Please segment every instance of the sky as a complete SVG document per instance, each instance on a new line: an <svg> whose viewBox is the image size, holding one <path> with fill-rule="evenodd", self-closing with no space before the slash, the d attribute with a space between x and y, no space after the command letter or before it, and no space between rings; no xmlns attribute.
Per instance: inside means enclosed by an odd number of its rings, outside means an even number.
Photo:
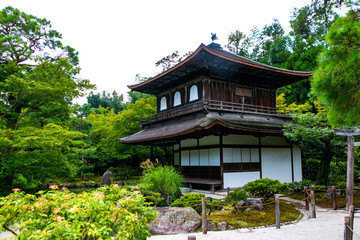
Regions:
<svg viewBox="0 0 360 240"><path fill-rule="evenodd" d="M62 34L64 44L69 45L78 51L81 69L80 78L87 79L98 87L96 92L105 91L109 92L116 91L124 95L126 101L128 90L127 85L134 85L136 74L146 77L153 77L162 71L161 67L155 67L155 63L163 57L169 55L177 50L181 55L189 51L194 51L202 42L206 45L211 43L211 33L216 33L218 37L217 43L225 46L229 34L238 30L248 34L251 28L257 26L260 30L266 25L270 25L274 18L278 19L287 33L291 30L289 20L295 7L300 8L311 2L311 0L216 0L183 0L179 1L171 0L104 0L100 1L86 0L63 0L59 1L49 0L0 0L0 8L11 6L17 8L25 13L50 20L53 28ZM81 104L86 102L86 98L82 98L76 101Z"/></svg>

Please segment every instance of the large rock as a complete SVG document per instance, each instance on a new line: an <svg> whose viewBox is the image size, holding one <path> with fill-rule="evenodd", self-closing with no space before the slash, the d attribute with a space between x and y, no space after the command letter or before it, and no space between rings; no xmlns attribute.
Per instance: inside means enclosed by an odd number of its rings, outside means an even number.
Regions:
<svg viewBox="0 0 360 240"><path fill-rule="evenodd" d="M249 206L250 207L246 209L249 210L256 210L261 211L265 210L265 205L262 205L265 203L264 198L247 198L245 205L245 206Z"/></svg>
<svg viewBox="0 0 360 240"><path fill-rule="evenodd" d="M109 187L112 183L113 175L111 171L106 171L103 175L101 181L100 186L108 185Z"/></svg>
<svg viewBox="0 0 360 240"><path fill-rule="evenodd" d="M217 228L222 231L226 230L228 225L228 223L226 222L221 222L217 224Z"/></svg>
<svg viewBox="0 0 360 240"><path fill-rule="evenodd" d="M211 222L207 220L207 230L210 231L216 231L216 225Z"/></svg>
<svg viewBox="0 0 360 240"><path fill-rule="evenodd" d="M180 208L166 207L164 208L156 208L161 213L157 218L157 223L150 225L150 232L153 234L171 234L186 233L194 231L201 226L201 217L193 208L189 207L185 208Z"/></svg>

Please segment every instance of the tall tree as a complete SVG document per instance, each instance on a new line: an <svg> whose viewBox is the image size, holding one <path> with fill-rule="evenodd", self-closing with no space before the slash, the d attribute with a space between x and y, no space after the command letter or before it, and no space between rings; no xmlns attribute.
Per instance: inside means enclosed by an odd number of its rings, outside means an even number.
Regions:
<svg viewBox="0 0 360 240"><path fill-rule="evenodd" d="M322 52L319 58L319 65L314 73L312 81L312 91L328 109L328 115L330 123L334 126L348 125L352 126L360 124L360 107L358 103L360 98L360 91L359 87L360 81L360 18L360 10L356 11L350 10L346 17L338 18L331 27L326 37L326 41L329 47Z"/></svg>

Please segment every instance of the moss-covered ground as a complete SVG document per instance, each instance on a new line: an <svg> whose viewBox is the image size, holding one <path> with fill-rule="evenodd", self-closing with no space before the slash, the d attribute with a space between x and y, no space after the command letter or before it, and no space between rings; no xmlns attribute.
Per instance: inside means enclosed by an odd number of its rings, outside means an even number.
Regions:
<svg viewBox="0 0 360 240"><path fill-rule="evenodd" d="M322 192L315 192L316 201L316 206L318 206L324 208L332 208L332 198L328 197L326 197L325 192L321 191ZM338 195L336 197L337 204L337 208L345 208L346 206L346 197L345 192L344 194ZM355 207L360 208L360 191L356 190L354 190L353 203ZM294 192L294 193L287 195L289 197L293 199L301 200L304 199L304 193L302 192Z"/></svg>
<svg viewBox="0 0 360 240"><path fill-rule="evenodd" d="M275 213L275 203L267 204L265 210L261 212L256 210L251 210L247 211L244 209L240 209L236 211L233 209L226 210L214 212L207 216L207 219L211 222L215 224L222 222L226 222L235 228L249 228L253 227L274 225L276 220ZM280 218L282 223L286 222L290 222L299 219L300 215L300 211L296 209L295 204L281 201L280 204Z"/></svg>

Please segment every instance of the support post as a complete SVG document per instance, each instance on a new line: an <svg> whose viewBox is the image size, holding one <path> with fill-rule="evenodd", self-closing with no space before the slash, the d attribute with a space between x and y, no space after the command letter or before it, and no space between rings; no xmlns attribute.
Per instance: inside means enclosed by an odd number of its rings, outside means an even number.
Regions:
<svg viewBox="0 0 360 240"><path fill-rule="evenodd" d="M350 236L350 232L351 232L349 228L348 227L350 224L350 218L349 216L345 216L344 235L344 240L351 240Z"/></svg>
<svg viewBox="0 0 360 240"><path fill-rule="evenodd" d="M315 195L313 190L310 191L311 199L310 197L311 201L311 216L312 218L316 218L316 214L315 201Z"/></svg>
<svg viewBox="0 0 360 240"><path fill-rule="evenodd" d="M204 197L202 200L202 224L203 234L207 234L207 226L206 211L206 200Z"/></svg>
<svg viewBox="0 0 360 240"><path fill-rule="evenodd" d="M348 148L347 168L347 178L346 197L346 210L349 210L350 207L353 203L353 192L354 172L354 136L348 136L348 144L347 142Z"/></svg>
<svg viewBox="0 0 360 240"><path fill-rule="evenodd" d="M304 186L304 190L305 204L305 210L309 210L309 202L308 195L309 197L308 192L308 187L306 186Z"/></svg>
<svg viewBox="0 0 360 240"><path fill-rule="evenodd" d="M280 195L279 194L275 194L275 203L276 219L276 228L279 229L280 229L280 198L279 200Z"/></svg>
<svg viewBox="0 0 360 240"><path fill-rule="evenodd" d="M334 186L332 186L332 196L333 210L337 210L337 206L336 195L336 187Z"/></svg>
<svg viewBox="0 0 360 240"><path fill-rule="evenodd" d="M188 240L196 240L196 236L194 235L190 235L189 237L188 235Z"/></svg>
<svg viewBox="0 0 360 240"><path fill-rule="evenodd" d="M349 219L350 217L349 221L350 219L349 226L351 230L352 229L353 231L354 227L354 207L352 204L349 208ZM352 240L353 238L353 232L350 230L350 239Z"/></svg>

